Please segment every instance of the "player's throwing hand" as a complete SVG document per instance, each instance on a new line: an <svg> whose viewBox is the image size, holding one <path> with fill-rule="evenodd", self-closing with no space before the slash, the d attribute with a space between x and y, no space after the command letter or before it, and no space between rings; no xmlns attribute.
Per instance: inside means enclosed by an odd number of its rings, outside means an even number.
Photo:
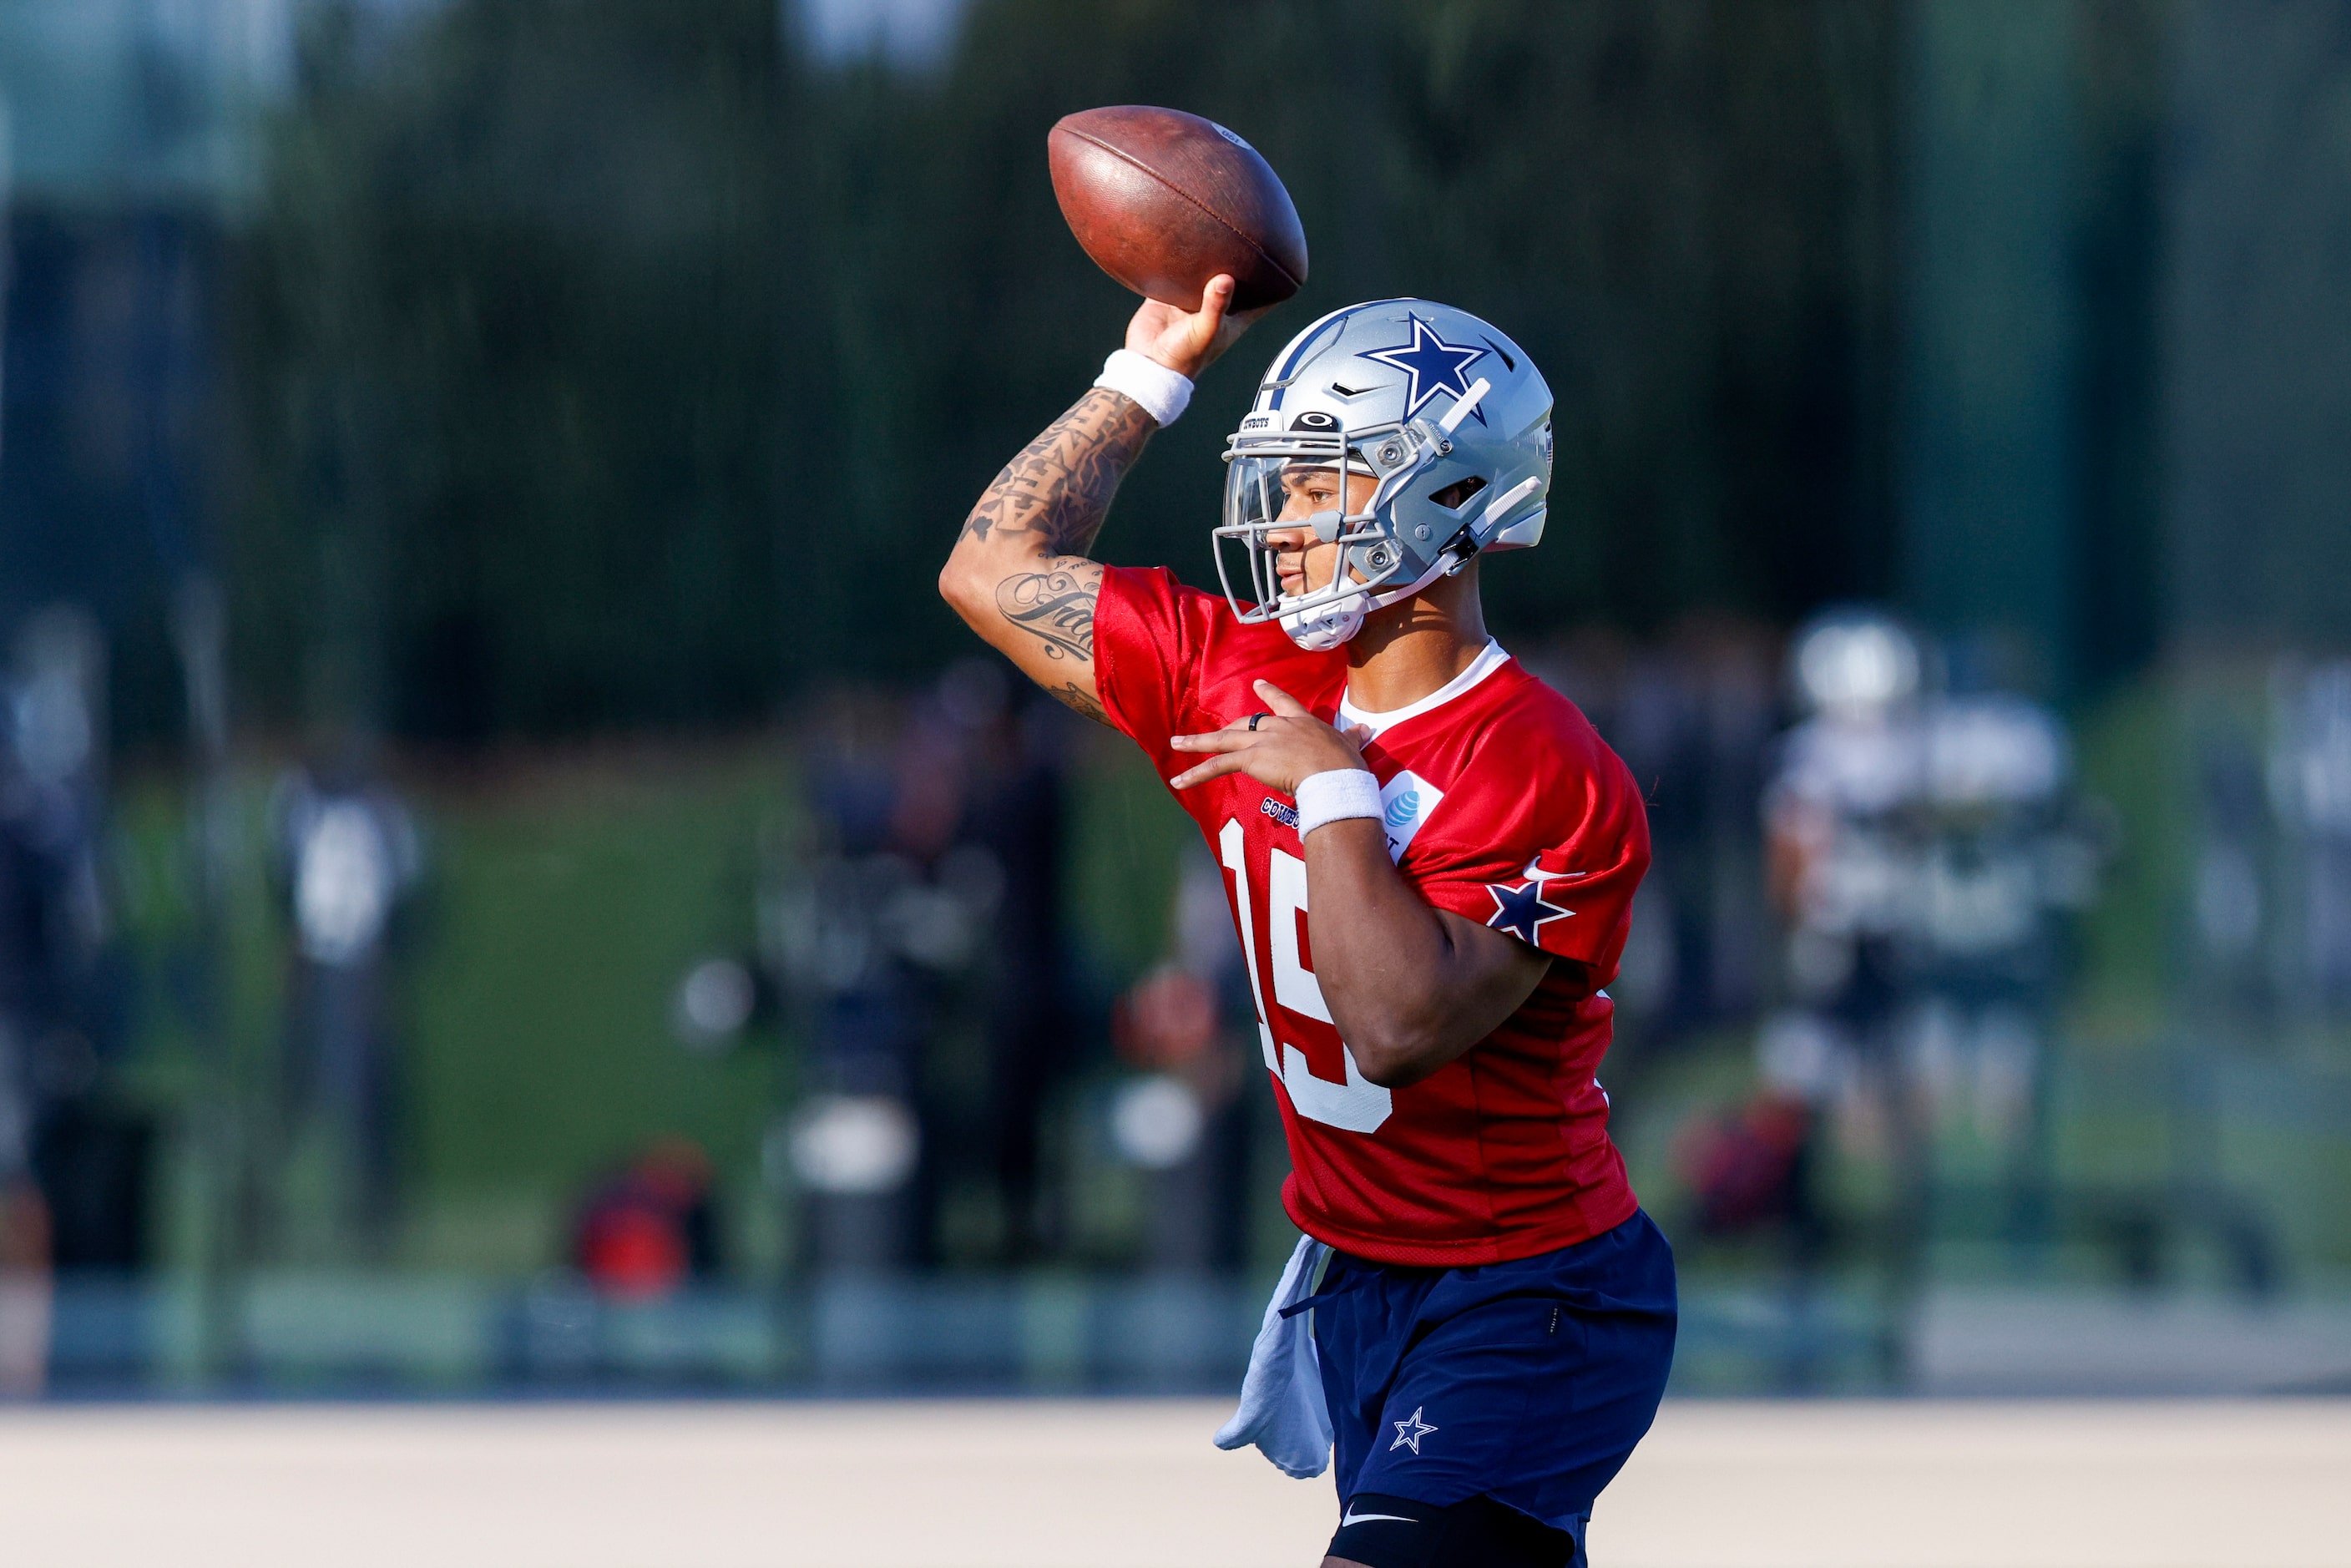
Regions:
<svg viewBox="0 0 2351 1568"><path fill-rule="evenodd" d="M1230 309L1236 285L1231 276L1220 274L1206 286L1200 309L1191 312L1148 298L1138 308L1127 329L1125 347L1196 381L1269 307L1237 312Z"/></svg>
<svg viewBox="0 0 2351 1568"><path fill-rule="evenodd" d="M1315 717L1304 706L1269 681L1255 680L1252 687L1268 706L1266 711L1246 716L1214 733L1172 737L1170 746L1179 751L1219 754L1168 780L1171 789L1183 789L1236 772L1243 772L1269 789L1294 796L1301 781L1312 775L1331 770L1366 769L1360 749L1369 732L1356 726L1343 732Z"/></svg>

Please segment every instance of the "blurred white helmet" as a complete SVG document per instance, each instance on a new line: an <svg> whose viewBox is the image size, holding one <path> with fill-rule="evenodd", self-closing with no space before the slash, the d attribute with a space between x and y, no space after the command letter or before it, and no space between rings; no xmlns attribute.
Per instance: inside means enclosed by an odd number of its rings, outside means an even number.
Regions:
<svg viewBox="0 0 2351 1568"><path fill-rule="evenodd" d="M1915 638L1892 618L1869 609L1846 608L1824 612L1798 632L1790 660L1795 693L1808 710L1841 718L1867 719L1881 717L1909 704L1918 695L1922 675L1920 649Z"/></svg>
<svg viewBox="0 0 2351 1568"><path fill-rule="evenodd" d="M1308 326L1276 356L1225 455L1228 467L1223 522L1216 530L1218 573L1237 614L1246 624L1275 620L1305 648L1332 648L1353 638L1370 612L1401 601L1460 569L1480 550L1531 547L1543 532L1552 459L1552 393L1521 349L1481 319L1449 306L1409 298L1365 303L1336 311ZM1338 505L1306 520L1320 539L1341 547L1332 581L1321 589L1285 596L1268 543L1289 498L1283 477L1317 471L1338 476ZM1376 482L1362 511L1348 513L1345 478L1358 474ZM1247 559L1249 594L1239 593L1227 562L1227 543L1238 543Z"/></svg>

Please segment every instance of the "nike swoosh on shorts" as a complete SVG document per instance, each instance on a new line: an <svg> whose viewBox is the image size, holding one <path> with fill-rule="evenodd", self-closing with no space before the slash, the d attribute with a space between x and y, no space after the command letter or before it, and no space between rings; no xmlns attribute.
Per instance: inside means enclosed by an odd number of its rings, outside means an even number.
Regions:
<svg viewBox="0 0 2351 1568"><path fill-rule="evenodd" d="M1362 1522L1383 1521L1418 1522L1408 1516L1397 1516L1373 1514L1357 1514L1350 1509L1343 1517L1342 1529Z"/></svg>

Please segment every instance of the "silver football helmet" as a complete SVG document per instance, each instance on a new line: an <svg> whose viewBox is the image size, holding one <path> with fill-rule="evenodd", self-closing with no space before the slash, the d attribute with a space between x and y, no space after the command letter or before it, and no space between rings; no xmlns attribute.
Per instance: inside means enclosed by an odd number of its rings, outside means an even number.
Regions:
<svg viewBox="0 0 2351 1568"><path fill-rule="evenodd" d="M1372 611L1400 601L1461 569L1479 551L1531 547L1543 532L1552 463L1552 393L1522 350L1499 331L1466 311L1406 298L1356 305L1329 314L1298 334L1269 366L1251 411L1228 441L1224 522L1215 530L1217 572L1242 622L1278 622L1301 646L1323 650L1347 643ZM1316 473L1336 479L1337 506L1304 519L1320 539L1341 547L1332 582L1296 595L1283 594L1268 536L1282 524L1292 485ZM1238 545L1247 560L1248 596L1240 594L1228 563L1228 545ZM1361 511L1347 510L1352 476L1374 482Z"/></svg>

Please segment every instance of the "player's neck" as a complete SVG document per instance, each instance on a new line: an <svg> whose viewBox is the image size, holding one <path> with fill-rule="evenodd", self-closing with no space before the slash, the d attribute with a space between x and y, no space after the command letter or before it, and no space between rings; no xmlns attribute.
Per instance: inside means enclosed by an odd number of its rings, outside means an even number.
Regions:
<svg viewBox="0 0 2351 1568"><path fill-rule="evenodd" d="M1489 643L1478 591L1476 562L1457 576L1442 579L1411 599L1373 613L1349 644L1348 697L1354 706L1370 714L1399 710L1437 691L1468 669Z"/></svg>

